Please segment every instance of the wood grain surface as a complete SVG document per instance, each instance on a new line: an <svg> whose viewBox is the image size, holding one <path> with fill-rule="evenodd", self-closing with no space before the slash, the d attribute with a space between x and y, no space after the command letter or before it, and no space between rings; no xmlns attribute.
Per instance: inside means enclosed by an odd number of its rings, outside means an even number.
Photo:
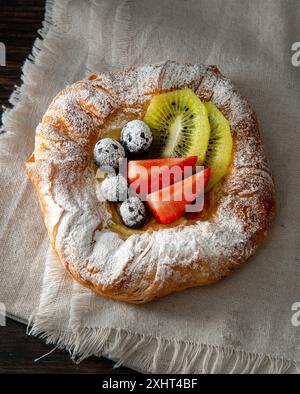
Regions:
<svg viewBox="0 0 300 394"><path fill-rule="evenodd" d="M114 363L103 358L91 358L83 362L79 365L75 365L70 359L69 355L65 352L56 350L48 356L37 362L33 361L48 352L54 347L47 346L39 339L27 336L25 332L25 326L17 322L7 319L7 325L4 327L0 327L0 373L107 373L112 374L127 373L137 373L129 369L123 368L112 369ZM8 99L15 86L21 84L21 69L26 57L30 54L33 43L37 35L37 31L41 28L44 15L45 4L45 0L0 0L0 42L4 43L6 47L6 67L0 67L0 108L9 106Z"/></svg>

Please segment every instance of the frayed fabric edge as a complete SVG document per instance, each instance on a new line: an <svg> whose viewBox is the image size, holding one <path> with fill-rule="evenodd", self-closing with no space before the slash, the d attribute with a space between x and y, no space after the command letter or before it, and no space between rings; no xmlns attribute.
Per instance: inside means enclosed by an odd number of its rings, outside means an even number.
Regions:
<svg viewBox="0 0 300 394"><path fill-rule="evenodd" d="M124 366L129 367L143 373L169 373L216 374L220 373L233 374L271 374L300 373L300 362L265 354L257 354L231 348L196 343L160 337L148 337L143 335L132 333L123 329L107 328L83 328L71 331L57 332L56 330L46 329L47 322L33 322L36 318L31 318L32 327L28 329L28 334L44 339L46 343L60 349L68 351L72 360L78 364L85 359L91 356L104 356L116 362L114 367Z"/></svg>
<svg viewBox="0 0 300 394"><path fill-rule="evenodd" d="M1 116L0 133L0 164L11 155L7 146L14 138L18 138L18 135L11 129L17 129L13 126L17 122L14 118L14 111L26 95L27 86L33 81L31 76L38 72L39 67L36 63L37 58L42 49L49 51L55 51L55 37L53 37L51 48L48 45L45 49L44 41L51 27L55 25L58 40L60 32L58 27L55 23L55 18L52 12L60 13L63 15L63 11L67 6L70 0L47 0L45 10L45 15L42 24L42 28L38 30L39 37L36 38L33 45L31 54L26 59L22 67L22 72L21 79L22 83L20 86L16 86L8 101L12 105L9 108L5 107ZM22 127L18 127L19 130L22 131Z"/></svg>

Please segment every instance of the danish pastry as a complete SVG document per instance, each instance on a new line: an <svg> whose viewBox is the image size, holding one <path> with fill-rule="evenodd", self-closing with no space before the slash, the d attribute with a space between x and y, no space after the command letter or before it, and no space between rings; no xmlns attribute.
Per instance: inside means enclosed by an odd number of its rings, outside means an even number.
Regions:
<svg viewBox="0 0 300 394"><path fill-rule="evenodd" d="M230 274L252 255L265 238L275 209L274 185L262 145L255 113L229 80L223 76L215 66L192 65L168 61L158 64L133 68L114 74L95 74L62 90L54 99L36 129L34 152L26 163L26 171L36 190L53 249L66 270L79 282L101 295L131 303L143 303L179 290L213 283ZM208 182L209 190L206 194L204 210L199 215L187 214L170 224L162 224L154 217L144 223L145 211L140 209L140 222L145 224L138 229L128 227L119 218L113 202L98 199L96 183L97 173L94 158L94 149L99 140L108 138L126 142L126 146L117 145L116 151L122 158L127 151L135 152L137 148L127 130L120 136L120 131L129 122L137 120L147 120L147 112L151 99L161 94L184 89L192 90L205 108L197 111L200 120L214 105L229 124L224 145L230 140L230 161L221 171L217 182L212 175ZM164 149L155 142L156 134L149 120L148 124L153 131L153 143L148 128L136 123L134 131L147 151L151 143L152 149L165 153L159 157L174 157L175 148L168 145ZM203 157L209 149L208 135L209 125L203 120L201 125L207 144L200 141L197 149L198 133L192 134L193 148L186 147L188 153L182 156L200 157L205 166L209 156ZM129 204L140 204L132 199L124 205L122 212L127 212L127 224L133 220L129 213L135 210ZM106 184L108 196L117 195L117 189L109 190L110 180ZM113 159L115 165L117 156L106 155L108 161Z"/></svg>

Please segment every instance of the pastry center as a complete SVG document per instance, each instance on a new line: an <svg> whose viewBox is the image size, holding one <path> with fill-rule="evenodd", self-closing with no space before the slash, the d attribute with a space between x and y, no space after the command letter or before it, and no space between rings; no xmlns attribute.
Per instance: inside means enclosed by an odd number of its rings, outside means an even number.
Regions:
<svg viewBox="0 0 300 394"><path fill-rule="evenodd" d="M232 155L232 138L229 123L217 107L211 102L202 102L190 88L154 95L143 109L124 109L107 121L101 133L101 137L94 147L95 175L97 196L101 201L105 200L106 205L111 214L110 229L125 238L133 234L173 227L190 225L200 220L207 220L215 210L213 187L226 175L230 166Z"/></svg>

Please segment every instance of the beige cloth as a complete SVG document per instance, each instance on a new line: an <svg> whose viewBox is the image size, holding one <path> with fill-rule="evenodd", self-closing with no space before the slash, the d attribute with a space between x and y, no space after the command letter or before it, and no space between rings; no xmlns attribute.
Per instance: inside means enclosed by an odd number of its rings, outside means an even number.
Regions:
<svg viewBox="0 0 300 394"><path fill-rule="evenodd" d="M300 372L300 328L292 325L292 303L300 301L299 280L300 276L299 249L300 138L299 129L300 68L293 67L291 61L291 44L300 37L300 9L298 0L257 0L253 1L187 0L129 1L107 0L57 0L47 2L46 22L42 34L44 40L36 40L32 58L24 66L23 86L12 97L13 109L4 115L4 134L0 139L1 156L0 189L0 301L6 304L9 315L24 322L32 315L33 333L70 351L74 359L103 354L119 362L144 372ZM135 306L105 299L74 283L53 258L34 191L24 172L24 161L33 150L35 127L54 95L66 85L81 78L89 71L117 70L130 65L158 62L166 59L195 63L218 64L225 75L232 79L252 103L257 112L264 142L276 182L278 211L270 236L249 264L227 279L213 286L191 289L142 306Z"/></svg>

